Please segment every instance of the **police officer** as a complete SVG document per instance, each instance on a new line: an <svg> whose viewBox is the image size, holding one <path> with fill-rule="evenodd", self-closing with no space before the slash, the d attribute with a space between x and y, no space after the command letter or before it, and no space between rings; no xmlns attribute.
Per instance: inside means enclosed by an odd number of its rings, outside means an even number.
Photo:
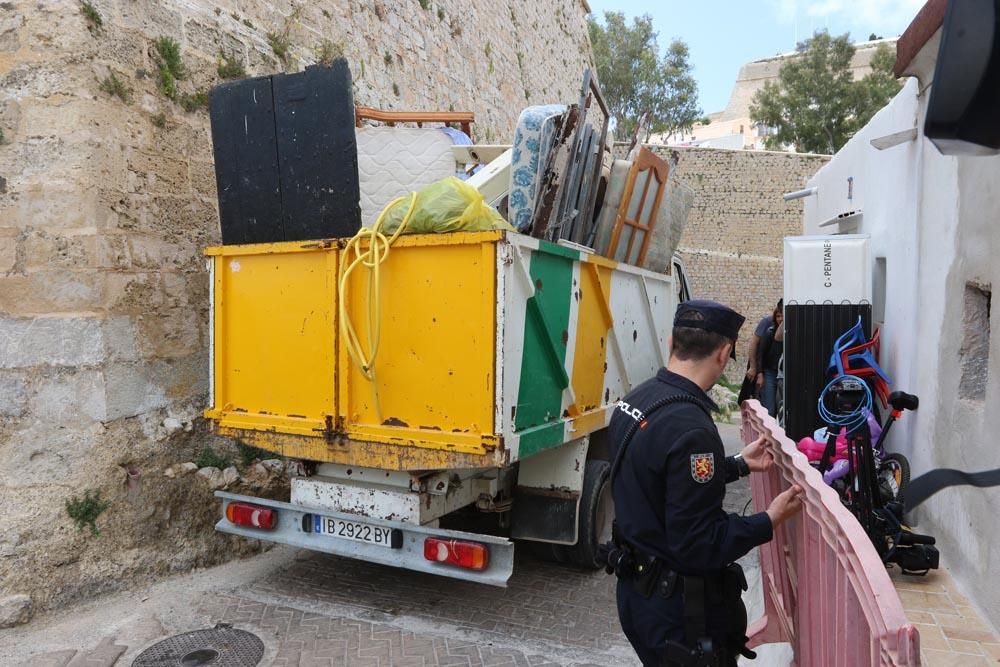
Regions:
<svg viewBox="0 0 1000 667"><path fill-rule="evenodd" d="M739 455L727 458L711 413L717 408L705 392L716 383L735 347L744 317L720 303L694 300L680 304L675 315L669 364L654 377L636 388L620 401L608 428L613 449L612 486L616 512L615 541L603 554L618 577L617 600L621 626L644 665L736 665L737 654L754 655L746 649L746 611L740 595L747 585L735 560L772 538L774 528L800 510L800 487L793 487L776 497L767 511L744 517L722 511L726 483L755 471L764 471L774 462L763 438L745 447Z"/></svg>

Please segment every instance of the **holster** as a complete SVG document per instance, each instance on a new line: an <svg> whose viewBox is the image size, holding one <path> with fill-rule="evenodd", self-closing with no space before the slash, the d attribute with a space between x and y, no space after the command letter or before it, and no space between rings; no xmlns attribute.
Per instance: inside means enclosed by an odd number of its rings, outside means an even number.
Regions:
<svg viewBox="0 0 1000 667"><path fill-rule="evenodd" d="M757 655L746 646L747 615L741 594L748 589L748 585L741 566L734 563L715 575L695 576L682 576L684 596L685 645L668 642L667 651L670 657L667 664L707 666L726 664L727 656L741 654L752 660ZM728 632L721 646L715 644L706 626L708 618L707 613L709 607L716 611L720 610L728 616L727 621Z"/></svg>
<svg viewBox="0 0 1000 667"><path fill-rule="evenodd" d="M693 649L676 642L668 641L664 658L661 667L720 667L725 664L726 655L712 649L710 640L706 645L700 645Z"/></svg>
<svg viewBox="0 0 1000 667"><path fill-rule="evenodd" d="M729 614L729 632L726 644L728 649L734 654L740 654L750 659L756 658L756 653L748 648L746 644L750 640L746 634L748 623L747 611L741 595L748 589L748 584L742 568L739 564L733 563L726 568L723 574L722 589L723 603Z"/></svg>
<svg viewBox="0 0 1000 667"><path fill-rule="evenodd" d="M612 541L598 547L597 561L605 565L605 571L609 574L614 574L628 583L638 593L648 600L654 593L668 598L673 594L678 578L675 572L665 569L661 560L637 550L621 538L616 522L612 524Z"/></svg>
<svg viewBox="0 0 1000 667"><path fill-rule="evenodd" d="M663 569L662 562L654 557L643 554L633 554L634 564L632 576L628 580L636 592L646 599L650 598L656 590L660 582L660 576Z"/></svg>

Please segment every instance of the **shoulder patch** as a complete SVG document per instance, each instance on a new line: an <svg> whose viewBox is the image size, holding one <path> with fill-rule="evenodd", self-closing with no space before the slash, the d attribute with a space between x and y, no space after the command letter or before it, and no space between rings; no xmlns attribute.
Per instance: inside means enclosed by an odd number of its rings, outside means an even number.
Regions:
<svg viewBox="0 0 1000 667"><path fill-rule="evenodd" d="M701 453L699 454L692 454L690 458L691 475L694 480L699 483L706 483L713 479L715 470L715 458L713 453Z"/></svg>

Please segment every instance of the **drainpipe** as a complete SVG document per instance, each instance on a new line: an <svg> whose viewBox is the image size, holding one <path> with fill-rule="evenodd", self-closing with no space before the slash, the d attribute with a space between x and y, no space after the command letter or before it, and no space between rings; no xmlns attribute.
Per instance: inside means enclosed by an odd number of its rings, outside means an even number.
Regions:
<svg viewBox="0 0 1000 667"><path fill-rule="evenodd" d="M797 191L786 193L783 196L784 200L788 201L800 199L817 194L819 188L816 186Z"/></svg>

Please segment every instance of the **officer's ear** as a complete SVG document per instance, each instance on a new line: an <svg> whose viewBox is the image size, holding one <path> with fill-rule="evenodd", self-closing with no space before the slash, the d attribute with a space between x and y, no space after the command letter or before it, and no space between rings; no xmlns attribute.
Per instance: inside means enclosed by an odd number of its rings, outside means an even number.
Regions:
<svg viewBox="0 0 1000 667"><path fill-rule="evenodd" d="M728 363L733 347L732 342L725 342L716 352L716 362L725 367Z"/></svg>
<svg viewBox="0 0 1000 667"><path fill-rule="evenodd" d="M673 340L672 335L668 337L666 346L667 348L668 357L672 356L673 350Z"/></svg>

